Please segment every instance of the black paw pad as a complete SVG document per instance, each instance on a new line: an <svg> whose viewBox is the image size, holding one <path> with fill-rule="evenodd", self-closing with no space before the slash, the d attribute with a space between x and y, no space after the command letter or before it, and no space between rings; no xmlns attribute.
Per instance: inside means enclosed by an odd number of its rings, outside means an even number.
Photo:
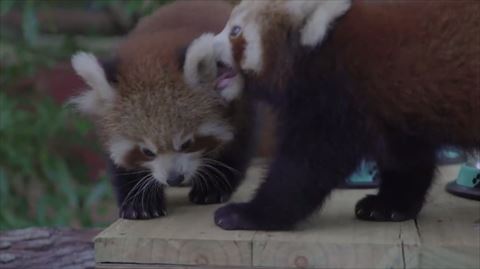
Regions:
<svg viewBox="0 0 480 269"><path fill-rule="evenodd" d="M203 183L199 183L195 182L193 185L191 190L189 194L189 199L192 203L199 204L210 204L223 203L229 200L231 196L231 191L221 189L214 186Z"/></svg>
<svg viewBox="0 0 480 269"><path fill-rule="evenodd" d="M415 218L419 210L415 209L400 209L397 207L375 195L369 195L357 202L355 209L355 213L356 217L362 220L373 221L389 221L396 222L403 221ZM412 208L419 208L417 207L409 207Z"/></svg>
<svg viewBox="0 0 480 269"><path fill-rule="evenodd" d="M247 215L245 211L244 204L230 204L220 208L215 211L214 218L215 224L223 229L228 230L255 230L261 227L257 227Z"/></svg>
<svg viewBox="0 0 480 269"><path fill-rule="evenodd" d="M148 202L144 201L144 204L134 202L132 203L122 205L120 209L120 218L127 219L135 220L144 219L149 219L158 218L166 215L167 213L163 203L153 204L155 203L149 204L145 204Z"/></svg>

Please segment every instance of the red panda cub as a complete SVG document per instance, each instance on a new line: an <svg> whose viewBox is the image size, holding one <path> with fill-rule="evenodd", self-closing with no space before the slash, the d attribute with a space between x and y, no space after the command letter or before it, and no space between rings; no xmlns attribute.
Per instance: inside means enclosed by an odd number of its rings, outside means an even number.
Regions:
<svg viewBox="0 0 480 269"><path fill-rule="evenodd" d="M99 135L112 162L113 182L117 195L121 218L147 219L166 215L163 186L177 186L183 183L192 182L192 188L189 197L193 203L202 204L219 203L227 200L244 176L250 157L251 119L252 109L240 94L241 87L223 90L216 84L217 68L213 52L213 35L203 33L220 31L227 19L231 9L227 3L216 1L180 1L163 7L149 17L143 19L117 48L113 59L101 64L94 55L82 52L72 56L72 64L75 70L91 89L71 101L78 110L91 117L96 124Z"/></svg>
<svg viewBox="0 0 480 269"><path fill-rule="evenodd" d="M276 152L265 181L250 202L226 205L215 212L215 223L225 229L259 229L266 230L289 229L319 208L333 189L352 173L362 159L371 157L378 163L382 182L377 194L365 197L356 204L355 213L359 219L374 221L401 221L415 218L421 209L434 175L436 163L435 152L443 145L458 146L468 151L480 148L480 47L478 38L480 31L480 1L369 1L365 0L305 1L245 1L234 9L224 30L215 37L214 46L220 66L239 77L226 83L221 83L223 87L237 86L234 82L245 81L245 91L271 104L276 112L278 122Z"/></svg>

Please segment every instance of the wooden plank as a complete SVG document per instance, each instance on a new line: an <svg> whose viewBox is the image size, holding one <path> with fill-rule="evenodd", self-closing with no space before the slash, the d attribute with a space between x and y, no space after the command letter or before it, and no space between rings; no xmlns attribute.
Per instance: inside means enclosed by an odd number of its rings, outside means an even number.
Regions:
<svg viewBox="0 0 480 269"><path fill-rule="evenodd" d="M455 177L456 172L454 167L441 168L440 178L437 182L418 221L409 221L401 223L384 223L366 222L355 219L353 209L356 201L368 193L376 191L350 190L340 190L335 192L327 203L323 211L304 223L295 232L271 232L225 231L214 226L212 215L217 206L197 206L189 204L186 197L188 189L176 189L169 192L169 216L157 220L141 221L118 220L98 236L95 241L96 260L101 268L190 268L194 266L205 268L253 267L272 268L479 268L479 227L474 225L474 221L480 218L479 203L453 197L443 191L446 180ZM264 171L257 165L249 171L248 180L232 198L237 201L245 201L249 199L259 182Z"/></svg>
<svg viewBox="0 0 480 269"><path fill-rule="evenodd" d="M185 265L193 265L250 266L252 258L252 240L255 232L247 231L225 231L216 227L213 221L213 212L219 205L205 206L192 205L187 201L188 188L171 188L167 194L169 216L157 219L144 221L118 220L96 237L95 241L96 263L107 262L112 263L151 263ZM243 189L233 198L238 201L248 196L248 187ZM249 178L259 179L257 174L261 172L258 168L249 171Z"/></svg>
<svg viewBox="0 0 480 269"><path fill-rule="evenodd" d="M417 221L421 244L418 254L418 263L415 268L480 268L480 204L478 201L468 200L454 196L444 191L444 186L458 175L459 166L447 166L439 170L437 181L434 185L428 198L425 207Z"/></svg>
<svg viewBox="0 0 480 269"><path fill-rule="evenodd" d="M93 268L95 265L92 238L101 230L97 229L83 229L57 228L50 228L30 227L32 228L4 231L0 231L0 268L5 269L28 268Z"/></svg>
<svg viewBox="0 0 480 269"><path fill-rule="evenodd" d="M334 193L322 212L306 223L298 230L294 232L277 232L257 233L254 238L253 261L253 266L269 266L277 268L285 267L292 268L403 268L404 264L403 260L402 243L406 241L413 245L418 244L419 240L415 230L415 225L413 221L398 223L382 223L361 221L354 218L354 204L367 193L372 193L372 191L339 190Z"/></svg>

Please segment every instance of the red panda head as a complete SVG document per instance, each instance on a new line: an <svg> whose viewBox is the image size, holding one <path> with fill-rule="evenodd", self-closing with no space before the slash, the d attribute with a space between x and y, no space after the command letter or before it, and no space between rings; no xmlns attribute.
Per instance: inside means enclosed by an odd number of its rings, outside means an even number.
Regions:
<svg viewBox="0 0 480 269"><path fill-rule="evenodd" d="M116 165L129 169L149 170L154 178L165 185L170 175L181 175L187 181L193 177L205 160L233 139L234 133L233 127L226 113L228 102L213 89L217 71L212 52L213 35L209 34L199 38L192 43L187 50L183 70L171 62L177 57L171 56L180 49L180 42L150 39L141 41L137 36L131 45L135 45L137 53L132 52L129 42L119 49L115 80L109 80L105 68L94 55L83 52L75 54L72 58L72 65L77 73L86 83L90 89L72 100L77 109L93 118L97 125L99 133L111 158ZM149 46L157 47L158 55ZM158 42L164 46L158 50Z"/></svg>
<svg viewBox="0 0 480 269"><path fill-rule="evenodd" d="M222 32L215 36L214 47L217 58L221 64L244 73L252 73L258 75L264 75L274 69L272 65L280 64L276 59L284 57L286 53L284 44L292 42L292 38L299 39L294 41L305 47L314 47L323 40L331 23L349 9L352 0L321 0L317 1L303 0L281 1L266 1L244 0L232 11L230 18ZM235 83L242 80L239 77L223 83L227 86L236 87Z"/></svg>

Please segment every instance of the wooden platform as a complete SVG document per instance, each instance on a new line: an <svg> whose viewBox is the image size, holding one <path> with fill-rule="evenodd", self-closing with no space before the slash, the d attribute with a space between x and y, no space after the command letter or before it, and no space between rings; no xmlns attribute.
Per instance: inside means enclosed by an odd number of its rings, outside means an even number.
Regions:
<svg viewBox="0 0 480 269"><path fill-rule="evenodd" d="M354 218L353 210L355 202L366 194L376 191L342 190L335 191L324 210L293 232L223 231L213 224L213 212L218 206L200 206L192 205L186 200L188 189L176 189L169 192L169 217L146 221L118 220L95 238L95 256L98 268L184 268L195 266L202 268L249 268L253 267L270 268L456 268L480 268L480 203L452 196L443 190L445 183L457 176L458 166L447 166L439 169L438 178L432 190L427 203L418 220L399 223L376 223L360 221ZM262 169L256 165L249 172L248 180L235 196L235 201L247 200L262 174Z"/></svg>

